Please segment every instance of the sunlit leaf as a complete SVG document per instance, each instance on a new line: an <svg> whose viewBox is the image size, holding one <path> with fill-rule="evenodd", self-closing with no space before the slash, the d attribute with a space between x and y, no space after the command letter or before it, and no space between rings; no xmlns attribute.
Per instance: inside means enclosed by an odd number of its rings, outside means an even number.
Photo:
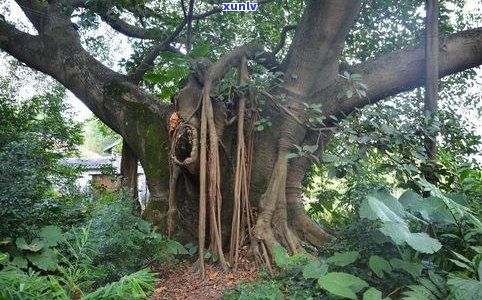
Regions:
<svg viewBox="0 0 482 300"><path fill-rule="evenodd" d="M356 293L360 291L369 285L366 282L358 277L347 273L337 272L330 272L323 276L318 279L318 283L320 287L335 295L346 298L353 299L357 299Z"/></svg>
<svg viewBox="0 0 482 300"><path fill-rule="evenodd" d="M306 279L318 278L326 274L328 270L328 266L325 261L318 260L314 260L309 263L302 268L303 277Z"/></svg>
<svg viewBox="0 0 482 300"><path fill-rule="evenodd" d="M390 264L387 260L382 257L374 255L372 255L369 260L369 266L374 273L380 278L384 278L384 273L389 273L393 270Z"/></svg>
<svg viewBox="0 0 482 300"><path fill-rule="evenodd" d="M336 254L326 259L326 263L333 264L337 266L346 266L354 262L358 259L359 255L359 251L352 251L348 252L345 252Z"/></svg>

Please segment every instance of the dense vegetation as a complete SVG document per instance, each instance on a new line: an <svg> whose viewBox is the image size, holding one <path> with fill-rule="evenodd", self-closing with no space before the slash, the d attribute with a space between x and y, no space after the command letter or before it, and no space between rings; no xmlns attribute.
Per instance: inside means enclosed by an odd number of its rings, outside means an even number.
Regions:
<svg viewBox="0 0 482 300"><path fill-rule="evenodd" d="M123 191L113 194L106 192L93 195L90 190L80 190L75 181L81 170L61 163L61 158L77 154L77 148L82 142L82 124L72 120L69 107L65 104L64 89L57 86L49 87L45 94L22 100L15 86L4 80L0 104L0 114L2 122L0 126L0 204L2 208L0 215L0 299L113 299L146 298L146 292L153 289L152 283L156 280L155 274L145 268L171 259L172 255L185 251L181 245L153 232L148 223L132 214L129 194Z"/></svg>
<svg viewBox="0 0 482 300"><path fill-rule="evenodd" d="M220 149L223 173L217 177L232 179L239 144L249 143L224 125L238 112L240 98L247 97L246 136L255 139L253 171L243 178L252 178L251 205L258 218L240 229L257 228L259 219L267 220L250 245L255 249L265 249L247 257L251 262L262 256L259 279L225 290L224 299L431 299L482 300L482 141L473 125L481 113L480 70L466 69L481 63L481 28L462 32L482 20L480 10L464 11L465 0L440 1L441 45L445 66L440 84L439 110L431 115L423 113L423 90L419 64L423 59L420 48L399 48L419 45L424 35L424 6L420 1L345 1L314 0L308 1L264 1L256 14L240 13L221 14L216 9L221 1L97 0L16 1L29 20L11 20L9 9L1 5L0 47L27 65L57 78L65 87L52 83L13 59L14 70L1 80L0 109L0 299L147 299L157 279L151 268L178 259L219 261L223 254L214 248L215 234L198 242L211 241L210 247L179 243L166 237L168 212L173 214L171 235L178 238L196 240L185 232L197 232L200 176L177 170L180 184L172 188L173 164L168 162L170 113L187 103L196 106L189 118L200 119L200 106L195 105L206 83L200 79L204 74L191 61L210 58L216 67L230 69L214 79L205 101L217 109L210 119L221 120ZM78 146L83 143L83 129L87 131L86 144L98 151L121 138L136 163L141 160L151 187L151 200L142 218L133 213L130 191L94 193L74 185L80 170L61 164L62 158L78 155ZM105 124L94 118L85 125L74 121L65 98L65 88L72 90ZM241 83L242 65L236 70L223 64L246 44L263 44L262 51L243 53L251 81ZM219 187L223 194L223 228L231 227L233 182L227 180ZM40 77L44 88L25 98L17 84L30 77ZM425 137L438 137L438 159L429 160L424 145ZM121 32L126 36L130 56L117 59L124 48L114 49ZM435 165L434 182L424 179L428 167ZM167 205L166 195L174 196L180 212ZM311 241L303 235L308 229L290 222L296 219L311 229ZM265 199L271 199L272 212L261 204ZM270 59L281 62L273 71L269 65ZM102 134L111 138L99 143L94 139ZM326 233L337 238L320 246L325 240ZM320 2L327 5L326 11L317 9ZM304 213L292 217L297 207ZM240 210L248 215L252 209Z"/></svg>
<svg viewBox="0 0 482 300"><path fill-rule="evenodd" d="M441 137L436 173L438 185L434 186L423 179L423 166L428 163L422 141L423 118L405 118L414 111L405 106L403 115L390 113L394 108L381 106L359 111L359 116L347 119L337 137L338 140L305 177L305 195L308 199L307 208L312 217L337 235L337 240L321 249L309 249L316 259L305 255L288 256L283 248L278 248L276 264L284 271L246 285L242 284L225 294L225 299L335 299L339 297L351 299L456 299L479 299L482 295L482 251L481 247L482 229L482 169L479 160L474 160L471 155L480 153L481 139L460 115L440 112L442 121L435 130ZM428 190L431 196L427 198L423 196Z"/></svg>

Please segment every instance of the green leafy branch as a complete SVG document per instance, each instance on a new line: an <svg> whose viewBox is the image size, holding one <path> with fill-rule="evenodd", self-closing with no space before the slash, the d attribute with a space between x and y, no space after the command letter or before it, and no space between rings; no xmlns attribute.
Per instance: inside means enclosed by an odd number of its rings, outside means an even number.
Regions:
<svg viewBox="0 0 482 300"><path fill-rule="evenodd" d="M343 74L339 74L340 77L346 80L347 84L347 88L339 93L338 92L337 98L344 98L349 99L356 95L360 98L366 97L367 95L366 91L368 90L368 86L362 82L364 77L360 74L355 74L357 73L351 74L344 70Z"/></svg>

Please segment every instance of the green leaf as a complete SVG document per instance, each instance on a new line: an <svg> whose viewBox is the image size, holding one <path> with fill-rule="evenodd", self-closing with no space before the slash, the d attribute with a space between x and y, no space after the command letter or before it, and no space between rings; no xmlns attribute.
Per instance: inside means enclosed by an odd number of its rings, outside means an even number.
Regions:
<svg viewBox="0 0 482 300"><path fill-rule="evenodd" d="M382 292L372 287L370 287L363 295L363 300L382 300Z"/></svg>
<svg viewBox="0 0 482 300"><path fill-rule="evenodd" d="M335 295L346 298L353 299L357 299L356 293L369 285L363 280L353 275L347 273L337 272L330 272L323 276L318 279L318 285L322 288Z"/></svg>
<svg viewBox="0 0 482 300"><path fill-rule="evenodd" d="M33 252L37 252L44 248L44 242L40 240L36 239L35 239L29 244L27 244L24 238L21 237L16 239L16 245L19 249L32 251Z"/></svg>
<svg viewBox="0 0 482 300"><path fill-rule="evenodd" d="M346 266L354 262L358 259L359 255L359 252L355 251L351 251L349 252L345 252L337 254L334 255L326 259L326 263L333 264L337 266L342 266L340 267Z"/></svg>
<svg viewBox="0 0 482 300"><path fill-rule="evenodd" d="M273 252L274 250L274 257L276 266L281 267L287 265L289 262L289 257L285 248L278 244L277 243L274 247Z"/></svg>
<svg viewBox="0 0 482 300"><path fill-rule="evenodd" d="M429 290L423 286L419 285L409 285L408 287L410 290L403 293L405 296L409 296L402 299L406 300L410 300L408 299L415 300L437 300L437 298L432 294L430 290Z"/></svg>
<svg viewBox="0 0 482 300"><path fill-rule="evenodd" d="M448 293L448 289L446 281L443 277L437 274L431 270L429 270L428 273L430 279L432 283L434 283L439 291L444 294L446 294Z"/></svg>
<svg viewBox="0 0 482 300"><path fill-rule="evenodd" d="M144 80L150 82L154 83L163 82L165 77L164 75L159 73L149 72L150 73L146 73L143 77Z"/></svg>
<svg viewBox="0 0 482 300"><path fill-rule="evenodd" d="M399 197L398 201L405 207L403 208L410 208L419 201L422 200L422 199L419 194L418 194L412 190L407 190Z"/></svg>
<svg viewBox="0 0 482 300"><path fill-rule="evenodd" d="M363 212L365 214L369 214L366 216L362 214L362 208L360 208L360 216L373 220L378 219L385 222L386 221L404 223L403 217L404 218L408 215L401 204L398 200L388 193L384 192L378 192L370 195L363 201L362 206L365 206ZM369 207L369 211L365 211L368 209Z"/></svg>
<svg viewBox="0 0 482 300"><path fill-rule="evenodd" d="M147 222L143 220L138 220L136 223L137 228L142 232L146 233L150 233L150 224Z"/></svg>
<svg viewBox="0 0 482 300"><path fill-rule="evenodd" d="M465 299L469 300L476 299L482 299L482 282L474 280L468 279L464 279L456 277L448 280L447 282L451 289L453 293L455 299L465 300Z"/></svg>
<svg viewBox="0 0 482 300"><path fill-rule="evenodd" d="M391 238L396 244L401 245L406 243L414 249L420 252L427 253L433 253L439 250L442 245L437 239L432 238L425 233L411 233L408 226L405 222L404 217L412 215L405 212L399 201L388 194L381 194L379 193L373 196L368 196L362 203L360 210L360 216L366 218L373 220L380 219L383 223L381 226L380 231Z"/></svg>
<svg viewBox="0 0 482 300"><path fill-rule="evenodd" d="M299 156L299 154L295 153L288 153L287 155L286 153L286 158L289 159L294 158L298 158Z"/></svg>
<svg viewBox="0 0 482 300"><path fill-rule="evenodd" d="M411 275L415 278L419 277L421 274L423 268L421 264L417 264L409 262L407 262L397 258L394 258L390 259L390 265L391 265L393 269L403 270Z"/></svg>
<svg viewBox="0 0 482 300"><path fill-rule="evenodd" d="M210 45L206 43L195 47L193 48L190 54L190 57L194 58L206 56L209 52L210 48Z"/></svg>
<svg viewBox="0 0 482 300"><path fill-rule="evenodd" d="M0 253L0 262L4 262L3 261L8 259L9 255L6 253Z"/></svg>
<svg viewBox="0 0 482 300"><path fill-rule="evenodd" d="M384 278L384 273L388 273L392 272L392 268L390 264L387 260L382 257L374 255L372 255L369 260L369 266L374 273L380 278Z"/></svg>
<svg viewBox="0 0 482 300"><path fill-rule="evenodd" d="M328 177L332 177L330 178L337 176L338 172L338 169L335 167L331 166L329 167L328 168Z"/></svg>
<svg viewBox="0 0 482 300"><path fill-rule="evenodd" d="M446 204L441 198L435 197L429 197L422 200L422 199L412 204L410 208L413 211L420 213L423 218L428 221L433 222L444 224L457 224L453 216L447 208Z"/></svg>
<svg viewBox="0 0 482 300"><path fill-rule="evenodd" d="M290 257L289 258L289 264L297 264L301 262L303 262L307 260L307 257L305 253L296 253Z"/></svg>
<svg viewBox="0 0 482 300"><path fill-rule="evenodd" d="M11 262L10 264L19 268L26 269L28 266L28 261L24 258L20 256L15 256Z"/></svg>
<svg viewBox="0 0 482 300"><path fill-rule="evenodd" d="M436 296L436 299L445 299L446 297L445 293L445 289L441 290L439 290L438 286L434 284L431 280L425 277L420 277L419 280L420 284L430 291L432 294Z"/></svg>
<svg viewBox="0 0 482 300"><path fill-rule="evenodd" d="M442 245L438 240L431 237L426 233L410 233L407 240L407 244L411 246L414 249L420 252L425 253L431 254L436 252L441 249Z"/></svg>
<svg viewBox="0 0 482 300"><path fill-rule="evenodd" d="M177 254L184 255L189 254L185 247L181 244L178 242L174 240L167 240L167 246L169 253L177 255Z"/></svg>
<svg viewBox="0 0 482 300"><path fill-rule="evenodd" d="M424 232L415 233L411 233L406 224L402 223L386 222L380 227L380 231L387 236L389 236L397 245L403 245L405 241L410 247L420 252L427 253L435 253L442 248L442 244L436 239L432 238Z"/></svg>
<svg viewBox="0 0 482 300"><path fill-rule="evenodd" d="M451 261L456 265L471 272L474 272L473 268L470 266L460 261L452 259L448 259Z"/></svg>
<svg viewBox="0 0 482 300"><path fill-rule="evenodd" d="M57 256L51 249L47 248L45 248L42 252L38 253L28 253L27 256L28 260L34 265L43 270L47 271L51 271L55 270L58 264L58 260Z"/></svg>
<svg viewBox="0 0 482 300"><path fill-rule="evenodd" d="M45 246L50 247L56 246L59 242L61 242L64 238L62 231L58 226L51 225L41 228L39 234L42 238L45 244Z"/></svg>
<svg viewBox="0 0 482 300"><path fill-rule="evenodd" d="M403 223L395 222L386 222L381 225L380 230L381 232L392 239L395 243L399 245L403 245L409 238L410 232L407 225Z"/></svg>
<svg viewBox="0 0 482 300"><path fill-rule="evenodd" d="M305 150L311 153L313 153L318 149L318 145L306 145L302 148Z"/></svg>
<svg viewBox="0 0 482 300"><path fill-rule="evenodd" d="M451 251L456 257L462 261L463 261L470 265L471 264L473 263L468 259L462 255L454 251Z"/></svg>
<svg viewBox="0 0 482 300"><path fill-rule="evenodd" d="M338 159L337 158L335 155L329 153L323 153L322 157L322 161L328 163L334 162Z"/></svg>
<svg viewBox="0 0 482 300"><path fill-rule="evenodd" d="M474 263L474 265L477 270L477 274L480 281L481 280L482 282L482 259L481 254L480 254L475 257L477 257L477 261L478 262Z"/></svg>
<svg viewBox="0 0 482 300"><path fill-rule="evenodd" d="M22 237L20 237L16 239L16 244L17 248L24 250L28 250L29 248L29 247L24 238Z"/></svg>
<svg viewBox="0 0 482 300"><path fill-rule="evenodd" d="M326 274L328 270L328 266L325 261L319 260L314 260L316 261L312 261L306 265L302 268L303 277L306 279L318 278Z"/></svg>

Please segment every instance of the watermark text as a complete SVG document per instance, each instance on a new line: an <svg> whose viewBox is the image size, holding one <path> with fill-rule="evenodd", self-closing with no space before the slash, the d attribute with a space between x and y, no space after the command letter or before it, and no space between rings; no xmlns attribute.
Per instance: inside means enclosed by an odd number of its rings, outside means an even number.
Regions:
<svg viewBox="0 0 482 300"><path fill-rule="evenodd" d="M245 3L223 3L223 11L256 11L258 6L258 4L256 3L251 3L248 1Z"/></svg>

